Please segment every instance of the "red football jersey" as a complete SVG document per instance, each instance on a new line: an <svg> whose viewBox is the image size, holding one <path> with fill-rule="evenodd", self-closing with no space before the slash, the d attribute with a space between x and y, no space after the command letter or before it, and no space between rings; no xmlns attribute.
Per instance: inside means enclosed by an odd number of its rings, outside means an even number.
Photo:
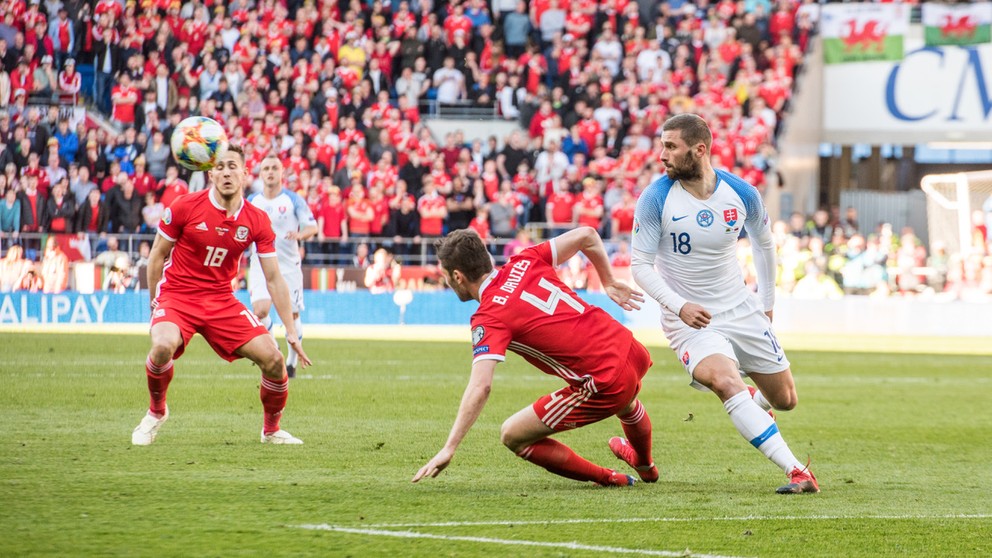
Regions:
<svg viewBox="0 0 992 558"><path fill-rule="evenodd" d="M524 250L485 280L480 289L481 304L471 319L474 362L486 359L504 361L507 348L514 351L547 374L560 377L571 385L595 391L612 383L626 360L633 338L631 332L602 309L588 304L557 278L555 267L558 263L553 239Z"/></svg>
<svg viewBox="0 0 992 558"><path fill-rule="evenodd" d="M255 243L259 257L276 257L274 244L275 236L267 214L253 205L243 202L241 208L231 217L212 197L212 188L178 197L165 212L160 222L158 234L175 243L169 260L164 267L161 281L158 286L158 293L199 293L231 296L232 281L237 275L242 254Z"/></svg>

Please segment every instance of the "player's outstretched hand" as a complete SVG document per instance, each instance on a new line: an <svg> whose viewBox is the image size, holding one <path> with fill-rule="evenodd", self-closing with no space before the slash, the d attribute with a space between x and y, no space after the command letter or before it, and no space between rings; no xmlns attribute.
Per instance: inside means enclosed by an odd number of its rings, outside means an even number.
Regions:
<svg viewBox="0 0 992 558"><path fill-rule="evenodd" d="M287 344L297 353L302 368L312 365L312 362L306 354L298 337L287 335Z"/></svg>
<svg viewBox="0 0 992 558"><path fill-rule="evenodd" d="M435 477L443 471L450 463L454 453L445 448L440 451L414 475L411 482L416 483L420 480L426 477Z"/></svg>
<svg viewBox="0 0 992 558"><path fill-rule="evenodd" d="M643 293L633 289L627 285L619 282L616 282L604 288L609 297L624 310L636 310L640 309L640 305L644 300Z"/></svg>
<svg viewBox="0 0 992 558"><path fill-rule="evenodd" d="M679 316L682 321L694 329L700 329L705 327L710 323L711 315L701 306L694 303L688 302L680 309Z"/></svg>

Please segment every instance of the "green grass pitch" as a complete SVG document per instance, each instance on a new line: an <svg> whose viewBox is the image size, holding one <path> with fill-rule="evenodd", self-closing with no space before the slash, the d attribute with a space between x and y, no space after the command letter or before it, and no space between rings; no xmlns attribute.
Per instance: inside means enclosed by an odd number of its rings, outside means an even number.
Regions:
<svg viewBox="0 0 992 558"><path fill-rule="evenodd" d="M651 347L655 363L640 394L654 424L654 448L662 480L625 489L607 489L558 478L510 454L497 440L503 419L561 384L514 357L499 367L490 403L445 473L414 486L409 479L444 442L469 373L470 349L466 343L307 340L307 349L317 364L292 383L283 426L307 443L298 447L261 446L258 439L261 423L257 370L244 360L226 365L197 337L177 365L169 399L172 416L152 447L130 447L130 433L148 404L143 368L148 341L144 335L4 334L0 334L0 521L5 527L0 556L668 556L697 555L742 557L843 556L992 556L992 376L989 355L866 352L789 350L800 395L799 408L779 415L779 427L798 457L810 456L823 491L819 495L780 496L773 493L786 477L738 436L715 397L694 391L668 348ZM616 419L558 436L591 461L619 468L605 442L622 431Z"/></svg>

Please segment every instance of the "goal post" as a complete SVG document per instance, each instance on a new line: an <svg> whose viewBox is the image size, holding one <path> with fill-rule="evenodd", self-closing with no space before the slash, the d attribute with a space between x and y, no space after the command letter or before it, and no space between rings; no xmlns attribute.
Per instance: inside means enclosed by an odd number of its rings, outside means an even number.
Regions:
<svg viewBox="0 0 992 558"><path fill-rule="evenodd" d="M938 243L944 245L950 253L966 255L979 247L973 246L973 227L975 218L988 219L988 215L983 214L983 206L987 208L992 197L992 170L975 172L927 175L921 181L921 188L927 196L927 218L931 253Z"/></svg>

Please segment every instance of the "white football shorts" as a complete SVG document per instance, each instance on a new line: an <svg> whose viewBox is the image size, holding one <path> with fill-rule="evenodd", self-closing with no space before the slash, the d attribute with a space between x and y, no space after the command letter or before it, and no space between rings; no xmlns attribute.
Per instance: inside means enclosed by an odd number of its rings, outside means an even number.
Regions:
<svg viewBox="0 0 992 558"><path fill-rule="evenodd" d="M754 296L749 296L744 302L732 309L712 316L709 326L701 329L694 329L687 325L675 314L663 310L662 326L669 343L691 378L695 366L708 356L716 354L724 355L736 363L743 377L750 374L775 374L786 370L791 366L776 337L771 323ZM697 389L708 390L693 379L690 384Z"/></svg>
<svg viewBox="0 0 992 558"><path fill-rule="evenodd" d="M305 308L303 300L303 279L302 270L298 268L287 270L280 269L288 287L293 313L301 313ZM259 264L253 264L249 266L248 281L248 288L251 302L254 303L261 300L272 300L267 288L264 273Z"/></svg>

